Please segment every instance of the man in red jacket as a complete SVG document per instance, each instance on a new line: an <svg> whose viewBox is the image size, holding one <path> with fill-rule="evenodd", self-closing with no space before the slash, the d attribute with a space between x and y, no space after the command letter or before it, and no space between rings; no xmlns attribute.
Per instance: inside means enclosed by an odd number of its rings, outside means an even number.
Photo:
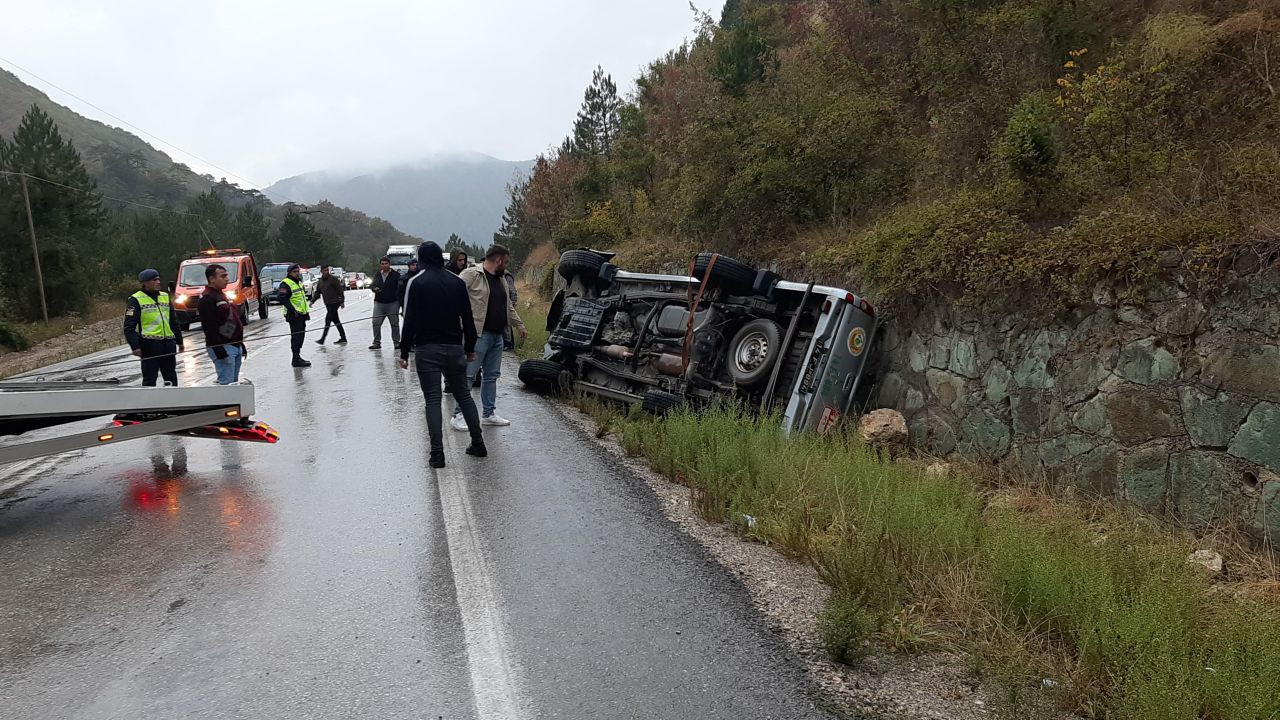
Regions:
<svg viewBox="0 0 1280 720"><path fill-rule="evenodd" d="M199 299L198 310L208 352L217 372L217 381L221 386L238 383L242 361L247 354L243 341L243 325L239 308L225 296L224 290L228 283L228 273L222 265L212 264L206 268L206 287Z"/></svg>

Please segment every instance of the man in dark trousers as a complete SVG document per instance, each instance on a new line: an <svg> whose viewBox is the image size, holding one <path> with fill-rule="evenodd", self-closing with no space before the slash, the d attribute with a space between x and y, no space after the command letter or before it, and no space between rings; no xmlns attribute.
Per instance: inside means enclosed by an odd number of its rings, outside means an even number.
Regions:
<svg viewBox="0 0 1280 720"><path fill-rule="evenodd" d="M294 264L289 267L287 274L277 290L279 301L284 308L285 316L291 332L292 367L311 367L310 362L302 358L300 353L304 338L306 325L310 318L309 312L310 308L305 290L302 284L300 265Z"/></svg>
<svg viewBox="0 0 1280 720"><path fill-rule="evenodd" d="M321 265L321 277L318 282L311 298L313 304L317 298L322 298L326 309L324 329L320 338L315 341L319 344L324 344L331 325L336 325L339 335L336 344L344 344L348 342L339 315L339 310L345 306L345 283L331 272L331 265Z"/></svg>
<svg viewBox="0 0 1280 720"><path fill-rule="evenodd" d="M478 414L467 384L466 373L467 363L475 358L476 328L466 287L461 280L444 268L441 248L429 240L421 245L418 252L420 271L408 284L405 295L404 333L401 344L399 366L407 369L410 349L414 352L416 369L424 397L431 446L429 465L434 468L444 467L441 377L460 407L472 439L466 453L480 458L487 455Z"/></svg>
<svg viewBox="0 0 1280 720"><path fill-rule="evenodd" d="M398 272L391 268L389 257L382 257L379 264L379 270L374 276L371 287L374 298L374 305L372 317L374 340L369 349L376 350L381 349L381 328L384 318L390 321L392 338L395 348L400 349L399 295L402 278Z"/></svg>
<svg viewBox="0 0 1280 720"><path fill-rule="evenodd" d="M238 382L241 365L247 354L243 341L243 323L237 306L226 297L224 291L229 279L228 273L222 265L213 264L206 267L206 286L199 299L198 310L208 352L217 373L217 384L230 385Z"/></svg>
<svg viewBox="0 0 1280 720"><path fill-rule="evenodd" d="M397 296L397 301L402 313L404 309L404 299L409 280L413 278L419 271L419 265L418 261L415 257L407 263L407 269L401 280Z"/></svg>
<svg viewBox="0 0 1280 720"><path fill-rule="evenodd" d="M128 298L123 327L124 336L134 355L140 358L144 386L156 386L158 374L163 376L166 385L178 385L175 354L184 351L181 329L173 322L173 312L169 294L160 290L160 275L156 269L147 269L138 274L141 290Z"/></svg>

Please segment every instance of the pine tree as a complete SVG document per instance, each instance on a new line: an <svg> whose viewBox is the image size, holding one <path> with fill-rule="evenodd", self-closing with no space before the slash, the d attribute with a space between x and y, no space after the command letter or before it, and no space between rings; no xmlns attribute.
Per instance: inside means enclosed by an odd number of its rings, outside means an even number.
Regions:
<svg viewBox="0 0 1280 720"><path fill-rule="evenodd" d="M107 217L96 188L73 145L62 136L53 120L37 106L32 104L9 142L0 137L0 170L44 179L27 181L32 215L40 249L40 260L49 312L54 316L82 310L95 287L91 260L104 257L107 246ZM8 174L0 183L0 272L7 298L18 314L28 318L39 317L40 301L19 177Z"/></svg>
<svg viewBox="0 0 1280 720"><path fill-rule="evenodd" d="M274 252L282 261L312 266L328 263L339 263L341 259L341 247L336 238L331 235L319 232L313 222L305 215L289 207L274 240Z"/></svg>
<svg viewBox="0 0 1280 720"><path fill-rule="evenodd" d="M621 103L618 97L616 85L599 65L594 72L591 84L584 93L584 100L574 125L572 140L572 148L576 153L584 155L609 155L620 132L619 108Z"/></svg>

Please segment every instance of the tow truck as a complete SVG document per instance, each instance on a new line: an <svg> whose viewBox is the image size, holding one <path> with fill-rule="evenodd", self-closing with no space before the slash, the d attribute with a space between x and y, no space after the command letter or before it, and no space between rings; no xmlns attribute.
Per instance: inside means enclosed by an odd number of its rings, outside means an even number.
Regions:
<svg viewBox="0 0 1280 720"><path fill-rule="evenodd" d="M212 439L268 443L276 443L280 436L270 425L249 419L254 412L254 386L249 382L233 385L174 387L121 386L118 380L97 381L18 381L0 382L0 438L19 437L37 431L100 418L104 418L104 426L87 430L81 429L54 436L0 443L0 465L162 434Z"/></svg>

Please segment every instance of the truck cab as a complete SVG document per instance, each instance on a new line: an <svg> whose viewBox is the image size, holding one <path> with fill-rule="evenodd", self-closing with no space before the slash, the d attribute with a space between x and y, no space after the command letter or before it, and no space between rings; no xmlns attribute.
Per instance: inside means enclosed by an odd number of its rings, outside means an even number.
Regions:
<svg viewBox="0 0 1280 720"><path fill-rule="evenodd" d="M386 255L390 260L392 269L399 273L403 276L407 273L408 263L417 258L417 247L412 245L393 245L388 247Z"/></svg>
<svg viewBox="0 0 1280 720"><path fill-rule="evenodd" d="M265 319L267 315L267 304L258 278L259 274L257 263L251 253L238 249L215 250L211 249L194 254L180 264L172 294L175 319L182 329L187 330L192 322L198 321L198 300L206 285L206 268L214 264L222 266L228 274L228 284L224 291L228 299L239 308L243 322L248 323L252 312ZM269 295L272 288L266 288L265 293Z"/></svg>

